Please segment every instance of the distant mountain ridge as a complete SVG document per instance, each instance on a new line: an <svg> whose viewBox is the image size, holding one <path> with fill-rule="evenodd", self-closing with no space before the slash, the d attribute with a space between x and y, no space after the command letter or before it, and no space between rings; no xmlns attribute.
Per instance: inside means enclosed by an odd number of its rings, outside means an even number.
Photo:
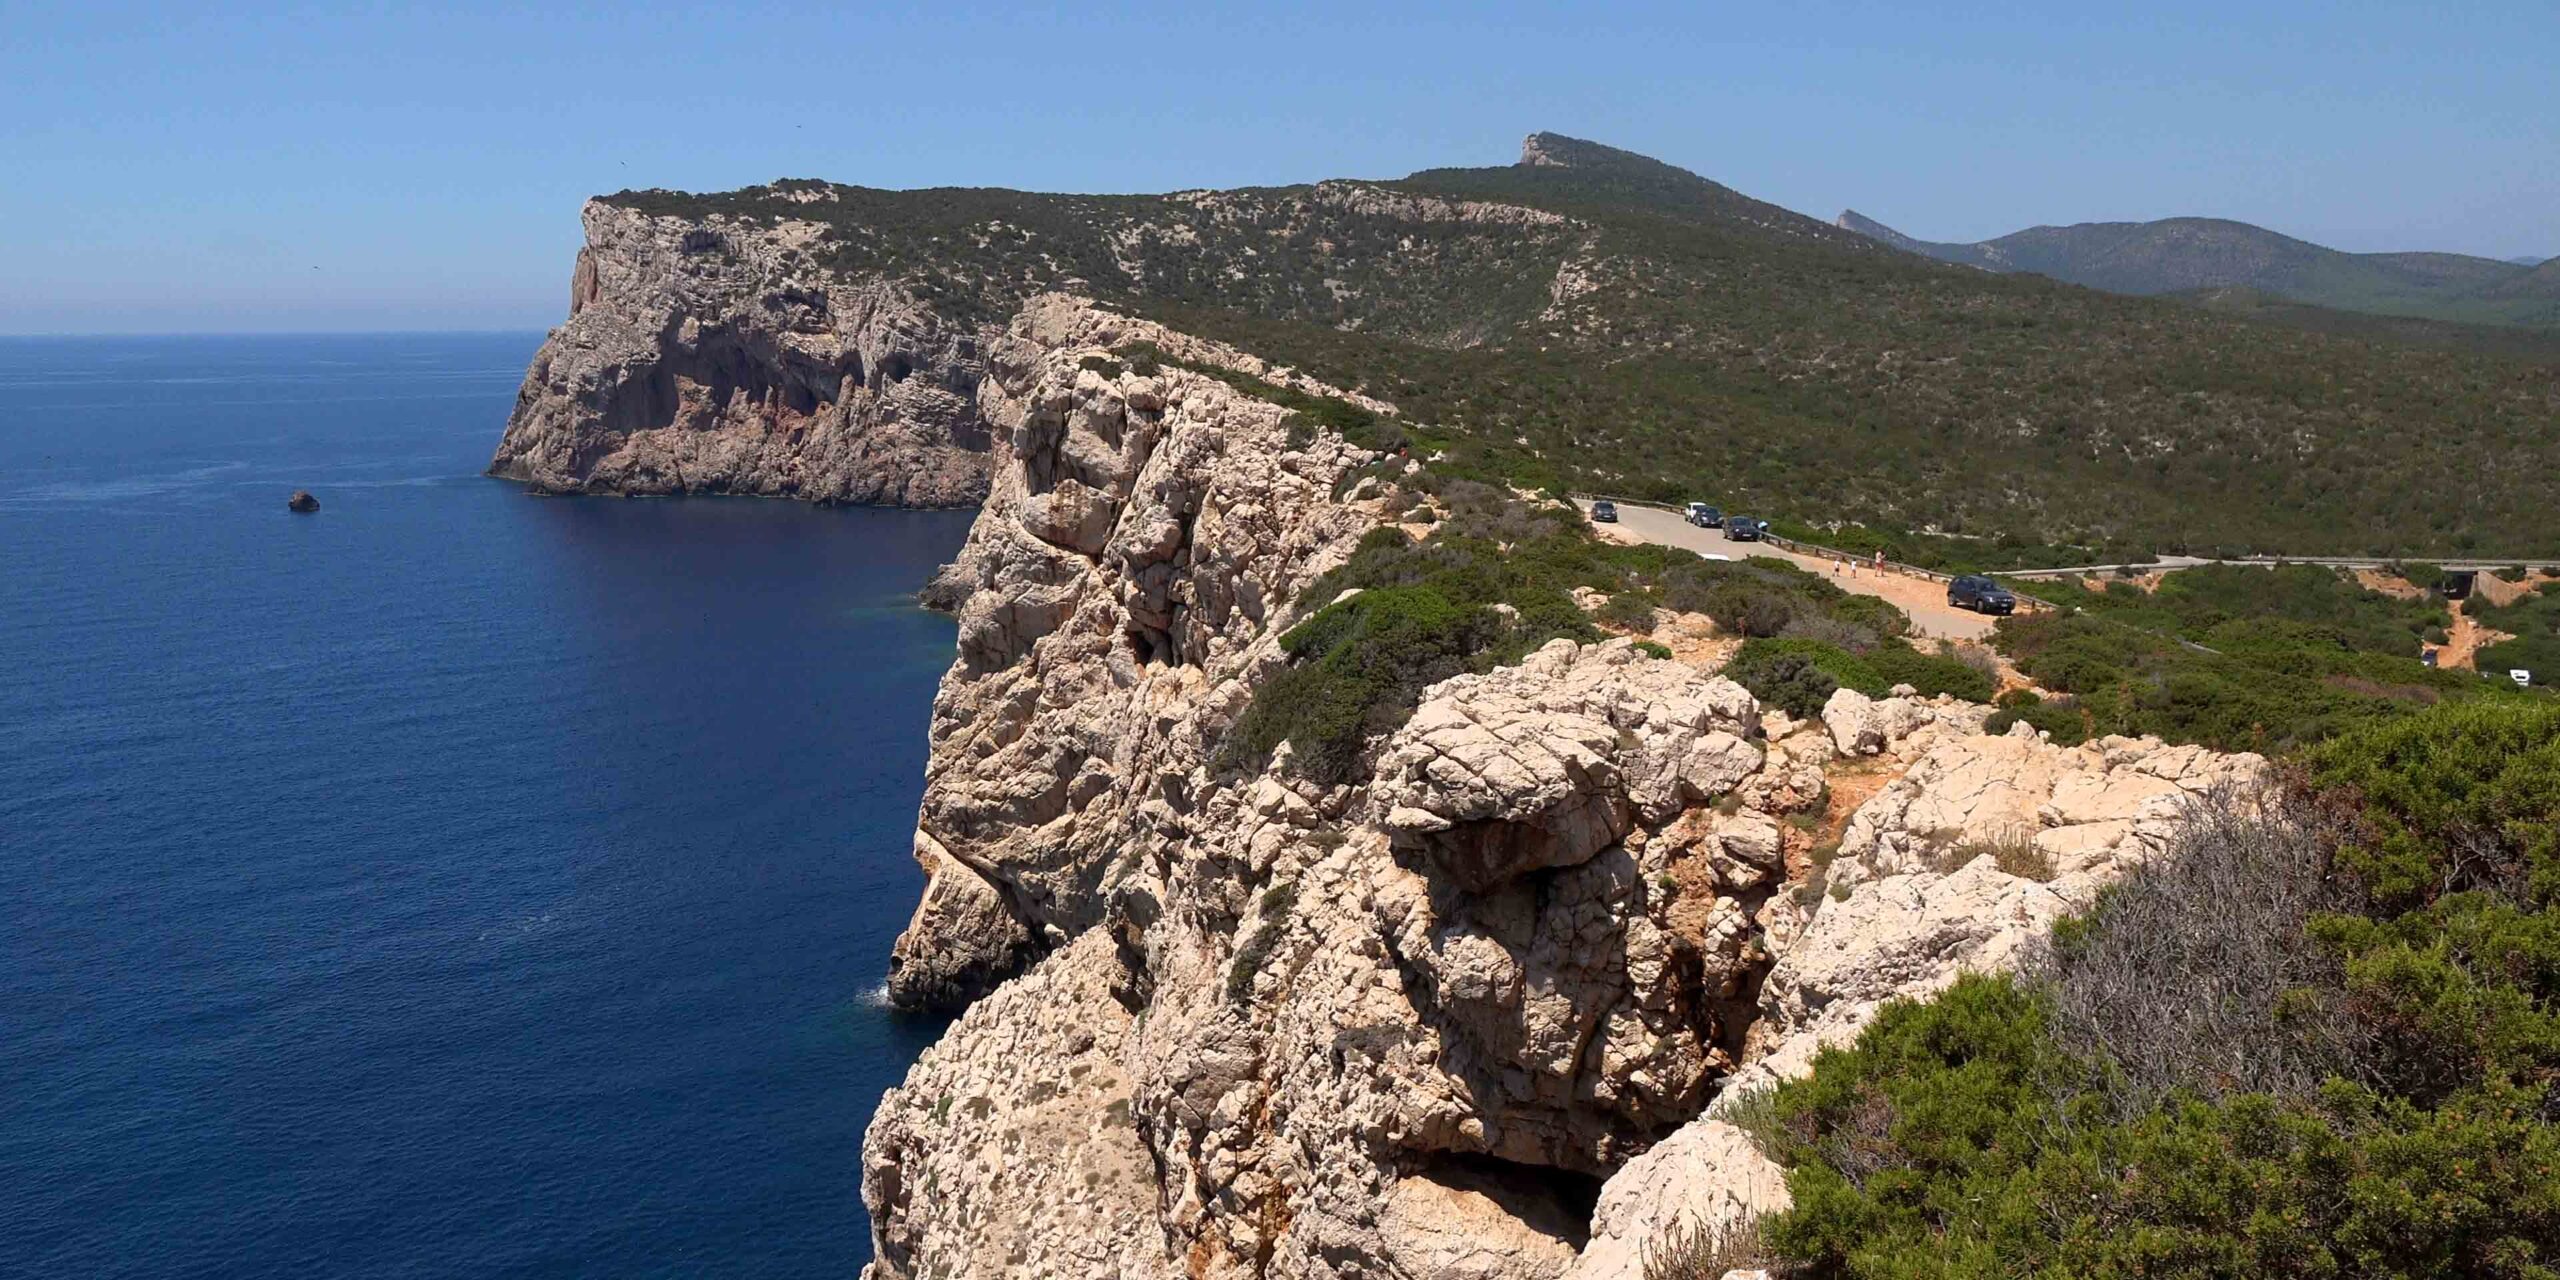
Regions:
<svg viewBox="0 0 2560 1280"><path fill-rule="evenodd" d="M2303 303L2351 311L2482 324L2560 327L2560 271L2553 262L2529 263L2439 252L2347 253L2228 218L2179 217L2146 222L2100 222L2034 227L1979 243L1921 241L1852 210L1842 212L1835 225L1909 252L1943 261L2003 273L2026 272L2116 293L2155 295L2203 289L2248 288Z"/></svg>

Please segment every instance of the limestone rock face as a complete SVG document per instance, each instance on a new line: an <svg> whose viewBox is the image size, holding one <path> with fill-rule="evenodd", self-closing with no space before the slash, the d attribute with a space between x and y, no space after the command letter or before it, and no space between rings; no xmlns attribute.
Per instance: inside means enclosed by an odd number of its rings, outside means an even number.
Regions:
<svg viewBox="0 0 2560 1280"><path fill-rule="evenodd" d="M1340 561L1379 516L1375 505L1334 500L1335 481L1373 456L1326 435L1292 448L1281 410L1203 375L1168 366L1151 376L1085 367L1091 356L1136 339L1202 364L1243 364L1235 353L1061 296L1035 298L992 349L979 400L1000 441L990 493L966 545L932 590L959 618L959 654L936 699L918 848L931 884L893 955L890 995L905 1006L950 1005L981 991L1027 956L1101 923L1115 894L1150 895L1149 862L1195 820L1207 764L1259 673L1281 660L1271 623L1306 583Z"/></svg>
<svg viewBox="0 0 2560 1280"><path fill-rule="evenodd" d="M815 265L816 226L799 222L696 221L593 201L582 212L587 237L573 273L570 320L549 335L530 367L489 472L551 493L728 493L794 497L815 501L928 507L971 505L985 492L989 435L975 403L985 344L994 332L945 320L886 277L838 278Z"/></svg>
<svg viewBox="0 0 2560 1280"><path fill-rule="evenodd" d="M1380 745L1365 779L1337 786L1220 752L1229 729L1285 659L1278 636L1315 604L1309 588L1385 518L1379 486L1354 481L1377 458L1324 431L1294 435L1280 409L1170 363L1145 374L1103 353L1143 339L1174 357L1333 395L1291 371L1061 295L1033 299L987 347L974 401L994 443L987 499L963 551L932 591L958 618L958 653L937 697L916 849L930 884L893 957L891 994L904 1005L967 1008L874 1116L863 1169L877 1252L869 1280L940 1276L1543 1280L1639 1274L1643 1245L1679 1219L1762 1210L1783 1202L1783 1180L1715 1110L1742 1087L1802 1069L1816 1046L1854 1033L1886 999L1935 990L1965 967L1997 967L2126 859L2143 856L2180 797L2253 767L2243 760L2114 739L2079 750L1979 732L1988 709L1908 696L1838 704L1818 723L1765 713L1740 686L1619 641L1549 644L1515 666L1440 682ZM1795 885L1837 769L1878 788L1846 825L1830 899ZM1949 850L2002 841L2011 854L1955 863ZM2015 845L2050 854L2050 880L2027 872Z"/></svg>
<svg viewBox="0 0 2560 1280"><path fill-rule="evenodd" d="M1930 707L1912 698L1897 696L1878 701L1845 686L1835 691L1822 709L1821 719L1832 737L1836 750L1842 755L1875 755L1896 739L1907 736L1929 719ZM1907 692L1910 686L1896 686Z"/></svg>
<svg viewBox="0 0 2560 1280"><path fill-rule="evenodd" d="M1828 872L1829 895L1773 898L1763 912L1763 944L1778 957L1762 982L1743 1067L1728 1079L1707 1112L1612 1179L1602 1191L1591 1244L1571 1274L1578 1280L1635 1280L1643 1275L1638 1248L1684 1221L1723 1222L1784 1208L1789 1201L1777 1170L1719 1115L1729 1101L1808 1071L1821 1047L1848 1043L1892 1000L1926 997L1967 973L2013 969L2060 915L2083 908L2131 864L2159 853L2183 804L2218 786L2260 784L2268 767L2260 756L2166 746L2153 739L2106 738L2078 748L2055 747L2030 734L1983 736L1979 711L1906 698L1835 700L1825 711L1826 728L1845 745L1909 762L1908 769L1855 812ZM2028 848L2024 876L2003 870L1991 847ZM1873 741L1864 731L1878 724L1905 735Z"/></svg>
<svg viewBox="0 0 2560 1280"><path fill-rule="evenodd" d="M874 1149L897 1152L901 1173L871 1162L867 1192L882 1234L875 1280L923 1274L990 1251L1044 1261L985 1274L1537 1278L1562 1275L1587 1241L1601 1180L1697 1114L1738 1060L1764 952L1753 915L1781 885L1779 818L1732 800L1763 768L1759 709L1740 687L1615 641L1590 647L1559 640L1517 667L1444 681L1382 748L1373 784L1325 788L1293 777L1284 758L1262 773L1217 772L1213 731L1241 710L1235 679L1168 682L1121 720L1107 678L1067 696L1030 698L1008 740L1045 749L1110 732L1124 754L1073 821L978 825L959 843L961 797L1001 794L1031 770L939 737L925 825L936 846L1029 909L1024 921L1059 948L973 1006L875 1120ZM972 1153L1038 1121L1052 1096L997 1077L1012 1059L1076 1062L1110 1052L1079 1078L1128 1082L1128 1108L1154 1174L1144 1249L1081 1251L1060 1233L1107 1211L939 1214L914 1202L915 1169L971 1169ZM1095 604L1132 598L1132 584L1093 574L1043 636L999 629L956 666L944 699L1001 707L1037 688L1027 668L1072 672L1065 638ZM1107 965L1085 982L1111 989L1116 1042L1072 1017L1022 1022L1017 999L1077 1000L1055 971ZM1243 672L1274 658L1273 617L1256 637L1175 627L1159 645ZM971 589L963 618L1050 586L1056 575L1004 575ZM942 1093L990 1100L938 1129L920 1117ZM1022 544L993 517L1012 503L1002 474L980 530L1007 550ZM1091 871L1072 862L1085 823L1109 834ZM1112 644L1132 644L1126 603L1099 613ZM910 930L908 955L937 950L929 931ZM1110 1109L1119 1094L1092 1093L1084 1107Z"/></svg>
<svg viewBox="0 0 2560 1280"><path fill-rule="evenodd" d="M1174 1275L1179 1265L1156 1215L1154 1170L1131 1111L1134 1094L1124 1057L1133 1019L1113 990L1124 975L1107 934L1096 932L1052 956L1035 972L978 1002L883 1100L868 1130L863 1156L864 1196L874 1218L875 1274L1044 1277ZM1036 1217L1040 1231L1010 1229Z"/></svg>
<svg viewBox="0 0 2560 1280"><path fill-rule="evenodd" d="M1658 826L1686 808L1721 796L1758 771L1763 752L1747 740L1757 708L1749 694L1729 681L1698 682L1671 665L1638 664L1622 670L1577 663L1573 644L1560 641L1533 655L1522 666L1450 680L1393 741L1377 767L1377 796L1388 809L1384 824L1403 844L1429 852L1459 885L1481 893L1526 871L1576 865L1626 836L1640 819Z"/></svg>
<svg viewBox="0 0 2560 1280"><path fill-rule="evenodd" d="M1221 386L1084 369L1076 353L1129 321L1063 303L1026 312L992 364L990 414L1016 444L950 584L964 620L963 651L944 688L919 854L943 868L901 948L901 975L1004 972L982 940L1020 937L1037 960L972 1005L874 1119L865 1178L880 1248L871 1280L943 1274L1086 1277L1636 1277L1647 1245L1683 1221L1719 1221L1784 1205L1783 1177L1718 1110L1744 1090L1804 1069L1816 1047L1852 1036L1886 1000L1934 991L1968 968L1999 968L2130 859L2146 856L2179 797L2257 770L2258 761L2117 739L2079 750L1979 732L1987 709L1907 696L1870 701L1843 751L1836 726L1766 715L1741 687L1617 642L1549 644L1516 666L1441 682L1382 744L1367 782L1320 787L1288 769L1221 766L1214 747L1272 663L1295 597L1366 525L1328 497L1351 457L1321 439L1302 450ZM1800 893L1788 881L1832 768L1899 771L1859 808L1832 868L1843 897ZM2054 848L2050 879L2011 857L1951 857L1969 839ZM1073 478L1104 505L1098 542L1081 496L1071 517L1036 500ZM1020 932L986 928L985 902L999 903ZM1185 458L1186 485L1155 468Z"/></svg>

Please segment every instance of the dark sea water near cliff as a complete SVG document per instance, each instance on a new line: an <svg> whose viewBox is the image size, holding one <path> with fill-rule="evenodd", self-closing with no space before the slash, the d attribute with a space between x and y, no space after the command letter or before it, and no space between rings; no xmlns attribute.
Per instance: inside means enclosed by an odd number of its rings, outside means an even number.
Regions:
<svg viewBox="0 0 2560 1280"><path fill-rule="evenodd" d="M537 335L0 340L0 1274L34 1276L848 1276L868 1255L857 1151L871 1106L934 1032L867 1003L920 884L908 854L932 689L953 648L950 623L912 607L909 596L962 541L966 514L814 510L782 501L542 501L480 476ZM316 516L284 510L298 486L321 498Z"/></svg>

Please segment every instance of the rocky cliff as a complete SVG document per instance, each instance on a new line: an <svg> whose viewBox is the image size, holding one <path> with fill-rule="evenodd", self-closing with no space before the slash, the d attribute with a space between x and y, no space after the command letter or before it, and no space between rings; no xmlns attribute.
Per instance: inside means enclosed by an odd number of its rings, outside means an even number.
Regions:
<svg viewBox="0 0 2560 1280"><path fill-rule="evenodd" d="M873 1118L862 1177L876 1237L872 1280L930 1276L1632 1277L1666 1231L1781 1205L1784 1183L1721 1109L1859 1029L1884 1002L2009 962L2129 861L2152 853L2185 796L2255 771L2256 761L2117 739L2078 749L1981 733L1982 707L1841 693L1818 722L1793 722L1710 672L1614 643L1554 642L1519 664L1436 684L1356 783L1329 787L1221 752L1230 727L1285 658L1281 634L1323 601L1303 597L1392 511L1376 478L1411 466L1304 427L1218 370L1392 414L1393 407L1074 296L1038 295L1002 324L964 332L889 284L811 273L792 222L733 227L592 206L573 319L544 346L495 469L556 491L750 491L843 501L984 502L963 552L931 589L959 618L958 654L937 699L915 849L930 882L894 954L890 990L903 1005L965 1009ZM1970 849L2028 847L2024 864Z"/></svg>
<svg viewBox="0 0 2560 1280"><path fill-rule="evenodd" d="M1981 706L1841 694L1817 723L1765 711L1737 684L1619 642L1549 644L1518 665L1438 683L1357 784L1322 787L1288 768L1235 766L1218 747L1256 688L1284 659L1278 639L1313 580L1385 516L1352 480L1373 459L1323 432L1297 442L1274 407L1171 365L1143 374L1108 355L1138 337L1205 365L1247 359L1073 300L1036 300L991 349L977 399L999 442L988 504L941 591L961 615L961 652L939 695L917 847L932 884L899 946L892 990L910 1004L975 1000L881 1105L865 1143L864 1194L875 1224L873 1277L1615 1277L1639 1275L1645 1244L1676 1223L1770 1207L1784 1185L1716 1109L1755 1083L1805 1068L1816 1046L1852 1035L1888 999L1936 990L1966 968L2002 966L2128 862L2156 850L2183 797L2256 771L2259 762L2121 739L2065 751L2031 736L1985 737Z"/></svg>
<svg viewBox="0 0 2560 1280"><path fill-rule="evenodd" d="M552 493L670 494L704 492L796 497L812 501L920 506L968 505L984 493L988 436L975 399L992 332L945 319L889 275L842 275L822 269L812 252L822 238L817 225L788 219L662 217L600 200L583 210L586 239L573 271L570 320L548 336L530 368L489 472Z"/></svg>

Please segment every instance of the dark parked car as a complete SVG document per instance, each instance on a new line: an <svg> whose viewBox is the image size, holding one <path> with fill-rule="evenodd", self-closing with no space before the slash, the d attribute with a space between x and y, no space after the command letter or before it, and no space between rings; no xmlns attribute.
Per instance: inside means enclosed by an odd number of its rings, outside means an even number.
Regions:
<svg viewBox="0 0 2560 1280"><path fill-rule="evenodd" d="M1729 540L1746 541L1759 541L1766 527L1765 523L1748 516L1737 514L1726 518L1723 525L1725 537Z"/></svg>
<svg viewBox="0 0 2560 1280"><path fill-rule="evenodd" d="M1594 501L1591 511L1591 519L1596 522L1612 523L1618 521L1618 513L1614 503L1606 500Z"/></svg>
<svg viewBox="0 0 2560 1280"><path fill-rule="evenodd" d="M1720 527L1722 520L1722 514L1718 508L1710 504L1699 502L1690 502L1687 507L1687 519L1695 526L1709 529Z"/></svg>
<svg viewBox="0 0 2560 1280"><path fill-rule="evenodd" d="M1948 602L1951 607L2002 615L2013 614L2017 603L2015 595L1985 575L1962 575L1949 582Z"/></svg>

